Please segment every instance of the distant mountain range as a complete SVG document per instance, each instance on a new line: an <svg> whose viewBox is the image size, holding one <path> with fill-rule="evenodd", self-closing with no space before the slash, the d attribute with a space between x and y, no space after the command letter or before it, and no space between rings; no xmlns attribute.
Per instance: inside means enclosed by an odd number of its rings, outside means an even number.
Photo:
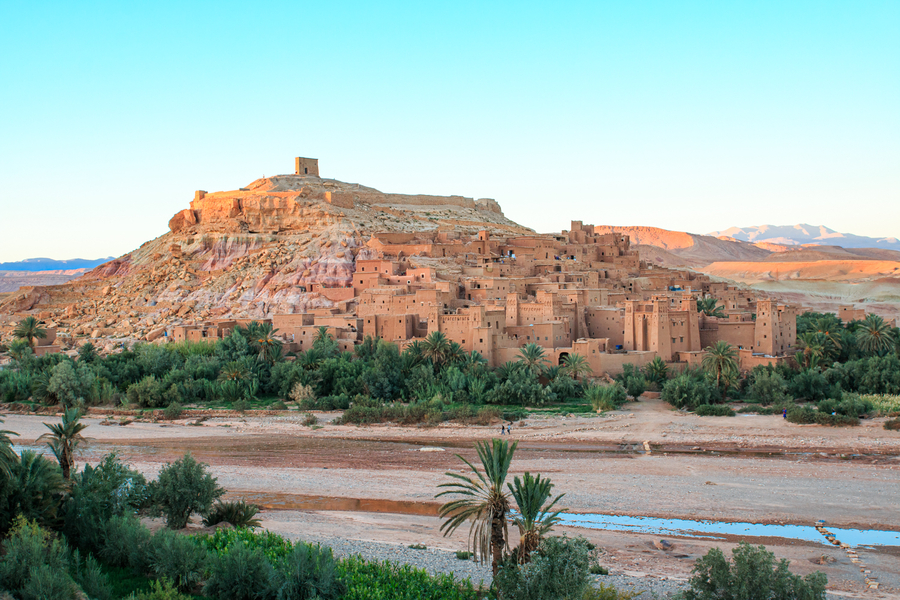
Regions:
<svg viewBox="0 0 900 600"><path fill-rule="evenodd" d="M47 258L32 258L21 261L0 263L0 271L66 271L78 269L90 269L114 259L111 255L110 257L95 259L79 259L58 260Z"/></svg>
<svg viewBox="0 0 900 600"><path fill-rule="evenodd" d="M800 224L791 226L782 226L766 225L751 227L733 227L725 230L706 234L715 237L728 237L747 242L787 245L804 245L808 244L838 246L846 248L876 248L894 250L900 250L900 240L893 237L887 238L876 238L838 232L823 226L814 226L806 224Z"/></svg>

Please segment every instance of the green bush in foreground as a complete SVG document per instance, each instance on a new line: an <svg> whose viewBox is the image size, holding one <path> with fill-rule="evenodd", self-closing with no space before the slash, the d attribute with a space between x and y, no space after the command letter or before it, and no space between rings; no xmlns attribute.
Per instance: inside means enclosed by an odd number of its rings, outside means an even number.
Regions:
<svg viewBox="0 0 900 600"><path fill-rule="evenodd" d="M338 565L330 548L299 542L293 546L293 550L279 565L273 576L271 588L277 600L338 600L347 590L346 585L339 575Z"/></svg>
<svg viewBox="0 0 900 600"><path fill-rule="evenodd" d="M564 600L581 597L589 587L591 552L587 540L581 537L571 538L564 536L544 538L536 551L532 553L530 562L520 566L512 557L505 561L496 578L495 583L501 598L514 598L518 600Z"/></svg>
<svg viewBox="0 0 900 600"><path fill-rule="evenodd" d="M226 552L212 558L209 577L204 587L204 594L212 598L223 600L263 600L271 597L268 590L273 571L272 565L259 548L248 548L244 543L238 543Z"/></svg>
<svg viewBox="0 0 900 600"><path fill-rule="evenodd" d="M896 418L885 421L884 425L884 429L889 430L893 430L897 431L900 430L900 418Z"/></svg>
<svg viewBox="0 0 900 600"><path fill-rule="evenodd" d="M684 600L763 600L780 599L803 600L825 600L826 575L818 571L803 578L788 571L788 561L783 559L776 563L775 556L762 546L755 547L742 542L733 550L730 562L718 548L712 549L695 563L689 589L684 594Z"/></svg>
<svg viewBox="0 0 900 600"><path fill-rule="evenodd" d="M192 514L196 512L207 512L211 509L213 502L224 494L224 489L218 486L217 479L208 473L206 464L198 462L188 453L181 459L162 468L157 481L152 484L152 492L154 503L159 506L165 516L169 529L181 529L186 526Z"/></svg>
<svg viewBox="0 0 900 600"><path fill-rule="evenodd" d="M460 581L451 575L443 574L431 576L424 570L407 565L400 565L388 562L379 562L369 561L356 556L341 561L338 571L347 586L347 592L341 600L377 600L381 599L400 600L480 600L483 594L479 593L468 580Z"/></svg>

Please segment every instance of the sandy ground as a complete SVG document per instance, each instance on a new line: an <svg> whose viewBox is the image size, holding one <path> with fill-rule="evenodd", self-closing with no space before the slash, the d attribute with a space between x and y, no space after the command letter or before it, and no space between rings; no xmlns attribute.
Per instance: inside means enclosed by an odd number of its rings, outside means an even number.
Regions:
<svg viewBox="0 0 900 600"><path fill-rule="evenodd" d="M900 434L883 430L880 419L865 420L859 428L835 428L793 425L776 416L699 417L672 410L660 401L643 401L602 416L536 417L515 425L510 439L519 441L512 475L528 471L550 475L568 511L718 521L810 525L824 519L830 527L900 530ZM473 459L472 441L499 436L499 428L450 425L430 428L385 426L363 427L333 425L334 414L319 414L321 429L303 427L297 413L276 416L212 418L195 427L184 420L173 423L132 423L125 426L100 426L101 419L85 418L93 442L81 455L90 462L112 449L152 477L162 464L189 451L208 464L231 496L243 496L265 507L263 525L278 532L459 549L465 548L465 532L446 539L440 534L434 495L446 472L464 468L456 453ZM796 572L826 571L831 591L875 597L893 595L900 586L900 547L884 546L858 550L858 558L825 543L774 538L745 537L750 543L762 543L792 564ZM577 528L560 528L589 538L607 551L602 562L615 572L686 580L694 560L715 545L730 549L740 538L666 537L674 546L666 551L657 549L658 535ZM52 417L8 414L3 428L19 432L22 446L31 445ZM865 577L879 581L879 590L867 589Z"/></svg>

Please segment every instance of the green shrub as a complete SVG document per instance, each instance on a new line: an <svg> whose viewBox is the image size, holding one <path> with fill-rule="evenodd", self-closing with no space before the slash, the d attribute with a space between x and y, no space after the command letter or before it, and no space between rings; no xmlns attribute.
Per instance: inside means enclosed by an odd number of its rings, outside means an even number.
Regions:
<svg viewBox="0 0 900 600"><path fill-rule="evenodd" d="M319 398L307 398L301 399L298 403L299 410L303 411L316 410L326 411L343 410L349 409L351 404L350 397L346 394L339 394L341 395L327 396Z"/></svg>
<svg viewBox="0 0 900 600"><path fill-rule="evenodd" d="M800 424L818 424L832 426L853 426L859 424L859 418L843 415L834 415L817 410L809 406L795 406L788 410L786 417L789 422Z"/></svg>
<svg viewBox="0 0 900 600"><path fill-rule="evenodd" d="M273 573L272 565L258 548L248 548L244 543L237 543L226 552L212 557L209 577L204 587L204 594L210 597L225 600L260 600L271 597L267 593L270 579Z"/></svg>
<svg viewBox="0 0 900 600"><path fill-rule="evenodd" d="M73 554L73 573L75 581L88 597L93 600L109 600L112 594L107 576L102 570L96 559L92 555L87 555L82 561L76 550Z"/></svg>
<svg viewBox="0 0 900 600"><path fill-rule="evenodd" d="M170 579L180 591L186 591L193 588L201 582L206 571L209 558L207 551L192 537L179 534L167 529L162 529L152 536L148 553L150 570L158 578L165 577Z"/></svg>
<svg viewBox="0 0 900 600"><path fill-rule="evenodd" d="M100 552L100 557L110 565L129 568L135 573L142 573L149 570L151 532L136 519L136 517L130 515L113 517L105 526L103 543Z"/></svg>
<svg viewBox="0 0 900 600"><path fill-rule="evenodd" d="M697 407L694 412L699 416L719 416L732 417L737 416L735 412L730 406L724 405L715 405L705 404Z"/></svg>
<svg viewBox="0 0 900 600"><path fill-rule="evenodd" d="M20 516L16 519L7 539L2 542L3 553L0 563L0 589L6 589L28 598L45 598L39 593L46 593L48 598L74 598L74 591L69 595L64 595L67 590L75 590L75 585L68 573L70 562L69 550L64 540L57 539L49 532L41 527L34 521L30 521Z"/></svg>
<svg viewBox="0 0 900 600"><path fill-rule="evenodd" d="M549 537L542 540L537 551L532 553L530 562L520 566L513 558L505 560L495 580L500 597L521 600L563 600L582 597L589 584L591 558L587 540L581 537L571 538L565 536Z"/></svg>
<svg viewBox="0 0 900 600"><path fill-rule="evenodd" d="M646 391L647 387L647 381L643 375L635 374L626 378L625 383L625 387L628 396L636 399Z"/></svg>
<svg viewBox="0 0 900 600"><path fill-rule="evenodd" d="M347 586L347 592L342 596L342 600L371 600L383 598L393 600L480 600L484 595L475 590L468 580L460 581L451 575L443 574L432 576L425 571L408 565L400 565L388 562L367 561L358 556L354 556L339 562L338 574Z"/></svg>
<svg viewBox="0 0 900 600"><path fill-rule="evenodd" d="M84 470L72 476L72 490L69 500L65 506L63 531L71 545L92 552L99 551L103 544L104 532L107 523L114 517L132 513L146 503L149 498L149 489L143 475L124 464L115 454L111 453L103 457L97 466L85 465Z"/></svg>
<svg viewBox="0 0 900 600"><path fill-rule="evenodd" d="M262 531L258 532L245 528L243 529L219 529L212 535L198 535L196 539L198 543L211 554L215 555L225 553L230 548L238 544L244 544L249 548L260 549L272 563L279 562L293 552L293 547L291 543L282 537L269 531Z"/></svg>
<svg viewBox="0 0 900 600"><path fill-rule="evenodd" d="M79 598L78 586L66 572L54 569L45 563L31 569L28 574L28 579L19 591L19 597L23 600L75 600Z"/></svg>
<svg viewBox="0 0 900 600"><path fill-rule="evenodd" d="M803 578L788 571L788 561L783 559L776 563L774 554L768 551L762 546L754 547L742 542L733 550L730 562L718 548L712 549L695 563L689 589L684 594L685 600L768 600L772 598L787 598L803 600L825 600L825 587L827 580L823 573L817 572Z"/></svg>
<svg viewBox="0 0 900 600"><path fill-rule="evenodd" d="M753 413L761 415L766 415L781 414L782 410L782 406L774 406L765 407L760 404L746 404L740 408L737 412L742 414Z"/></svg>
<svg viewBox="0 0 900 600"><path fill-rule="evenodd" d="M239 412L245 412L251 408L251 406L248 400L244 398L239 399L232 402L232 409Z"/></svg>
<svg viewBox="0 0 900 600"><path fill-rule="evenodd" d="M166 578L162 578L151 582L149 590L141 592L132 596L131 600L191 600L188 596L181 594L170 580Z"/></svg>
<svg viewBox="0 0 900 600"><path fill-rule="evenodd" d="M714 387L704 379L693 377L688 374L682 374L664 383L661 394L661 399L678 408L694 409L699 406L709 404L714 398Z"/></svg>
<svg viewBox="0 0 900 600"><path fill-rule="evenodd" d="M590 567L590 573L594 575L608 575L609 573L608 569L598 564L592 564Z"/></svg>
<svg viewBox="0 0 900 600"><path fill-rule="evenodd" d="M853 417L859 417L867 414L873 411L873 405L871 401L862 398L856 395L848 396L840 400L830 399L821 400L818 404L818 408L820 412Z"/></svg>
<svg viewBox="0 0 900 600"><path fill-rule="evenodd" d="M643 591L626 591L620 590L611 585L601 583L597 588L590 587L585 590L581 600L631 600L643 594Z"/></svg>
<svg viewBox="0 0 900 600"><path fill-rule="evenodd" d="M459 560L467 560L471 558L472 557L472 553L468 551L456 551L456 558Z"/></svg>
<svg viewBox="0 0 900 600"><path fill-rule="evenodd" d="M602 385L592 386L585 389L585 397L597 412L617 409L627 401L628 393L623 385L617 381L609 385Z"/></svg>
<svg viewBox="0 0 900 600"><path fill-rule="evenodd" d="M791 399L787 393L787 384L778 372L764 368L754 373L748 391L749 397L755 402L765 406L787 402Z"/></svg>
<svg viewBox="0 0 900 600"><path fill-rule="evenodd" d="M271 410L287 410L288 408L286 404L282 401L278 400L270 404L268 408Z"/></svg>
<svg viewBox="0 0 900 600"><path fill-rule="evenodd" d="M188 453L181 459L162 468L157 481L152 485L153 501L161 509L167 520L167 526L172 529L183 529L194 512L207 512L211 509L213 502L224 494L224 490L217 485L217 479L207 472L208 465L198 462Z"/></svg>
<svg viewBox="0 0 900 600"><path fill-rule="evenodd" d="M126 395L130 403L135 404L143 408L159 408L166 404L165 389L162 383L156 379L153 375L148 375L140 381L129 386L127 390Z"/></svg>
<svg viewBox="0 0 900 600"><path fill-rule="evenodd" d="M900 418L895 418L885 421L883 427L887 430L893 430L895 431L900 430Z"/></svg>
<svg viewBox="0 0 900 600"><path fill-rule="evenodd" d="M184 411L183 406L176 401L172 401L164 410L164 415L165 419L170 420L176 420L181 416Z"/></svg>
<svg viewBox="0 0 900 600"><path fill-rule="evenodd" d="M305 413L302 420L302 425L309 427L318 424L318 418L314 415L310 413Z"/></svg>
<svg viewBox="0 0 900 600"><path fill-rule="evenodd" d="M819 401L829 396L832 391L831 387L823 374L813 369L807 369L794 376L790 383L789 388L793 397L797 399L803 399L813 401Z"/></svg>
<svg viewBox="0 0 900 600"><path fill-rule="evenodd" d="M338 600L348 589L338 574L338 565L330 548L298 542L284 560L280 562L272 580L272 590L278 600Z"/></svg>
<svg viewBox="0 0 900 600"><path fill-rule="evenodd" d="M244 500L225 502L218 501L206 515L203 520L203 525L209 527L224 522L228 523L237 528L250 527L260 527L260 521L254 517L260 512L258 506L252 504L248 504Z"/></svg>

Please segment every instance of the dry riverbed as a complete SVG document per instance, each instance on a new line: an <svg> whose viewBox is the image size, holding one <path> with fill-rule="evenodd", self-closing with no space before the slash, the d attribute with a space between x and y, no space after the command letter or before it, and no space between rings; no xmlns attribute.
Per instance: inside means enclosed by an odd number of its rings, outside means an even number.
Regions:
<svg viewBox="0 0 900 600"><path fill-rule="evenodd" d="M710 521L810 525L821 519L834 528L900 530L900 434L882 429L882 419L865 420L856 428L790 425L779 416L699 417L671 410L660 401L643 401L602 416L536 417L515 424L509 439L519 441L512 475L528 471L550 475L568 511ZM298 412L263 415L220 414L193 426L194 418L170 422L100 425L105 419L87 417L88 432L94 440L83 456L91 462L112 449L152 477L161 465L189 451L208 464L231 496L243 496L265 507L264 526L288 536L327 542L338 550L407 560L438 571L449 567L478 581L484 569L455 559L450 551L466 548L465 531L447 539L440 535L434 495L446 471L463 469L456 452L473 459L472 442L500 436L497 427L443 425L438 427L334 426L334 414L318 414L321 428L304 427ZM584 535L606 550L601 561L617 576L616 583L631 582L665 596L689 577L693 561L715 545L727 550L741 539L763 544L790 562L796 572L826 571L830 592L868 597L891 596L900 588L900 548L892 545L857 549L855 554L822 541L763 536L751 529L747 534L704 537L562 527L561 531ZM21 433L17 442L29 447L54 417L8 414L3 427ZM425 544L428 551L409 550L410 544ZM878 590L869 588L866 581L878 581Z"/></svg>

